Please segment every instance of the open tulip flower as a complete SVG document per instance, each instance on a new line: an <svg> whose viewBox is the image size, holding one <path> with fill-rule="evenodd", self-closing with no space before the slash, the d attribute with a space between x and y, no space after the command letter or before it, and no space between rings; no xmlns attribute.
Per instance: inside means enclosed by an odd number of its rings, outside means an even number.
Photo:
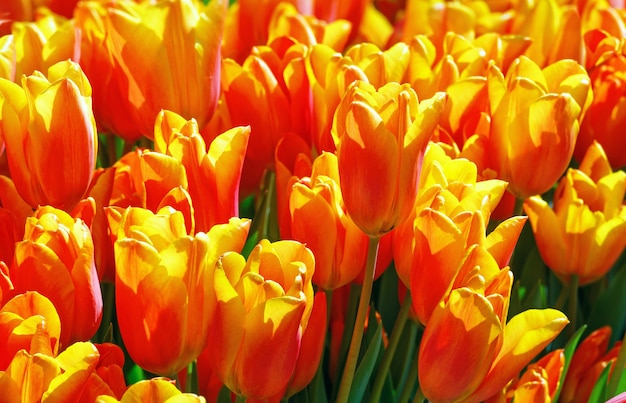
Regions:
<svg viewBox="0 0 626 403"><path fill-rule="evenodd" d="M553 309L537 310L527 310L507 321L508 302L512 276L506 272L497 286L483 291L465 287L453 290L448 299L441 302L434 311L421 341L418 368L429 368L419 372L420 385L425 396L432 402L480 402L502 392L508 382L557 336L569 322L563 313Z"/></svg>
<svg viewBox="0 0 626 403"><path fill-rule="evenodd" d="M347 91L337 109L333 123L333 134L337 148L340 182L347 213L361 230L370 237L378 237L390 231L408 217L416 197L421 161L430 137L436 126L445 105L446 97L444 93L438 93L429 99L419 101L413 89L407 84L389 83L377 90L364 81L355 81Z"/></svg>
<svg viewBox="0 0 626 403"><path fill-rule="evenodd" d="M313 253L301 243L294 241L280 241L273 243L262 239L247 259L237 253L228 253L221 258L215 270L213 300L215 314L212 321L208 344L213 369L217 375L232 392L249 398L264 399L282 396L294 372L300 351L303 334L311 329L319 328L320 323L311 323L309 319L314 308L314 299L311 281L315 267Z"/></svg>
<svg viewBox="0 0 626 403"><path fill-rule="evenodd" d="M89 342L79 342L71 345L56 357L45 348L45 343L33 344L29 350L23 349L17 352L6 371L0 371L0 385L5 395L2 399L8 403L30 401L95 401L99 395L118 397L126 390L122 369L124 362L124 354L118 346L111 344L96 345ZM45 339L45 335L41 335L41 339Z"/></svg>
<svg viewBox="0 0 626 403"><path fill-rule="evenodd" d="M197 122L193 119L188 121L173 112L161 111L156 119L154 136L156 151L175 158L184 166L188 185L189 196L194 202L194 213L195 231L205 232L215 225L227 223L230 218L238 215L239 183L250 131L250 127L235 127L219 135L213 140L208 148L198 130Z"/></svg>
<svg viewBox="0 0 626 403"><path fill-rule="evenodd" d="M34 338L38 337L39 328L45 328L48 334L51 353L56 356L59 347L58 343L60 336L60 320L56 310L48 298L34 291L28 291L11 298L0 310L0 342L4 347L0 356L0 370L5 370L17 352L22 349L29 350Z"/></svg>
<svg viewBox="0 0 626 403"><path fill-rule="evenodd" d="M155 214L148 210L130 207L125 212L117 229L117 239L114 246L116 266L116 299L117 313L120 329L125 345L134 361L151 372L164 375L173 375L199 356L207 341L210 313L206 306L210 291L213 267L220 255L228 251L239 251L243 246L249 227L249 221L233 218L230 223L214 226L206 233L200 232L193 236L187 235L182 214L170 207L164 207Z"/></svg>
<svg viewBox="0 0 626 403"><path fill-rule="evenodd" d="M21 86L0 78L0 105L1 111L0 132L4 139L10 173L19 194L33 208L42 205L49 205L69 211L84 195L88 188L95 168L97 151L96 126L91 106L91 87L80 66L69 60L52 65L45 76L37 71L32 75L22 77Z"/></svg>
<svg viewBox="0 0 626 403"><path fill-rule="evenodd" d="M621 171L613 172L601 146L594 142L583 159L579 169L570 169L567 174L560 182L555 195L553 208L540 197L531 197L523 204L534 231L540 253L545 263L565 284L569 284L571 276L578 276L579 285L586 285L603 277L610 269L626 246L626 207L622 205L626 189L626 173Z"/></svg>

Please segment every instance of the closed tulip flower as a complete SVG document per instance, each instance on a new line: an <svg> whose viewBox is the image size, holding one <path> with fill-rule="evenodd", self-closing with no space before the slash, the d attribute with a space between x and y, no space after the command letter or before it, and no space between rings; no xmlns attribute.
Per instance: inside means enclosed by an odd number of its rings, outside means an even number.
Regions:
<svg viewBox="0 0 626 403"><path fill-rule="evenodd" d="M560 380L564 370L565 360L564 349L557 349L546 355L536 362L529 365L515 385L506 393L507 402L516 401L543 403L552 403L560 384Z"/></svg>
<svg viewBox="0 0 626 403"><path fill-rule="evenodd" d="M91 87L79 65L70 61L64 61L50 67L47 77L38 72L22 79L22 87L0 78L0 85L2 118L0 122L0 131L4 139L10 173L18 191L24 200L34 208L40 205L49 205L69 211L85 194L89 186L95 166L97 150L96 127L91 106Z"/></svg>
<svg viewBox="0 0 626 403"><path fill-rule="evenodd" d="M365 267L368 241L366 237L346 214L341 195L337 170L337 159L334 154L324 153L313 162L313 172L310 178L306 178L293 185L290 195L289 206L291 217L291 231L293 238L306 244L315 255L317 268L313 277L313 282L324 289L332 290L352 282Z"/></svg>
<svg viewBox="0 0 626 403"><path fill-rule="evenodd" d="M63 211L46 206L38 209L33 216L28 218L26 223L24 239L16 244L15 255L10 271L16 292L31 290L37 291L49 299L54 305L59 315L61 323L60 350L75 341L89 340L95 333L101 321L103 304L100 286L94 260L94 247L88 224L80 219L75 219Z"/></svg>
<svg viewBox="0 0 626 403"><path fill-rule="evenodd" d="M445 105L446 97L444 93L438 93L430 99L419 101L415 92L408 84L389 83L377 90L372 86L362 81L355 81L345 94L336 111L333 123L333 134L337 147L340 184L348 215L363 232L371 237L378 237L390 231L408 217L415 201L422 157L431 135L437 125Z"/></svg>
<svg viewBox="0 0 626 403"><path fill-rule="evenodd" d="M548 267L567 285L572 275L578 276L579 285L583 286L601 278L609 271L626 246L626 206L622 205L626 189L626 173L619 171L613 172L602 148L598 143L594 143L588 150L578 169L570 169L560 183L555 193L552 207L540 197L532 197L523 204L529 217L541 256Z"/></svg>
<svg viewBox="0 0 626 403"><path fill-rule="evenodd" d="M512 64L505 76L493 65L488 72L488 94L492 121L488 149L491 159L492 167L497 173L499 178L509 182L508 190L520 199L543 193L550 189L567 168L572 156L579 129L579 120L591 99L590 92L590 81L583 67L570 60L562 60L551 65L542 70L528 58L521 57ZM528 169L529 164L537 169ZM536 174L538 169L542 175Z"/></svg>
<svg viewBox="0 0 626 403"><path fill-rule="evenodd" d="M126 0L102 5L97 2L85 2L77 7L76 20L83 33L81 62L94 87L94 110L98 123L103 129L133 141L144 135L152 139L154 122L161 108L171 110L188 119L195 118L201 127L209 121L216 106L219 95L220 81L220 44L227 3L221 0L212 1L208 5L190 0L180 0L155 2L137 2Z"/></svg>
<svg viewBox="0 0 626 403"><path fill-rule="evenodd" d="M182 213L166 207L155 214L148 210L130 207L126 210L117 229L117 240L114 247L116 266L116 303L119 326L124 343L132 359L140 366L151 372L164 375L173 375L199 356L206 344L209 321L209 311L206 307L214 265L220 255L228 251L239 251L243 247L249 227L249 221L233 218L230 223L215 226L207 233L200 232L193 236L187 235Z"/></svg>
<svg viewBox="0 0 626 403"><path fill-rule="evenodd" d="M313 290L311 282L314 269L314 257L310 250L297 241L280 241L273 243L263 239L252 252L247 261L237 253L225 254L220 260L215 270L214 285L214 295L211 302L215 307L208 343L213 370L225 385L236 394L255 399L265 399L278 396L282 397L294 373L300 351L303 334L311 326L320 327L320 323L309 323L314 304Z"/></svg>

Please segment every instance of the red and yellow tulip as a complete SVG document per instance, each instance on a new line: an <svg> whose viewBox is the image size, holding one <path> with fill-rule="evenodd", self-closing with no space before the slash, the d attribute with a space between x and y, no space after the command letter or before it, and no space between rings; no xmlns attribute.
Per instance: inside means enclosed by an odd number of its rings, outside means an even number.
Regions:
<svg viewBox="0 0 626 403"><path fill-rule="evenodd" d="M561 180L556 190L552 207L540 197L532 197L523 204L529 217L541 256L548 267L567 285L570 281L571 276L577 276L581 286L598 280L608 272L626 246L626 206L622 205L626 189L626 173L619 171L613 172L602 148L598 143L594 143L588 150L578 169L569 169L566 176Z"/></svg>
<svg viewBox="0 0 626 403"><path fill-rule="evenodd" d="M243 247L249 226L249 220L234 218L228 223L212 227L208 233L199 232L194 236L189 236L185 227L183 214L170 207L164 207L155 214L146 209L129 207L124 213L117 228L117 240L115 244L116 276L116 298L117 316L124 343L130 355L138 365L154 373L172 376L199 356L206 344L210 320L210 312L207 305L211 290L213 267L220 255L228 251L239 251Z"/></svg>
<svg viewBox="0 0 626 403"><path fill-rule="evenodd" d="M33 208L42 205L49 205L69 211L84 195L89 187L96 161L97 148L96 127L91 105L91 87L80 66L69 60L52 65L45 76L40 71L21 79L21 86L0 78L0 85L2 118L0 122L0 132L4 139L10 174L21 197Z"/></svg>
<svg viewBox="0 0 626 403"><path fill-rule="evenodd" d="M273 243L263 239L255 248L247 259L237 253L227 253L220 260L215 270L213 299L214 311L208 343L212 367L217 375L231 391L239 395L256 399L280 398L285 392L298 365L301 346L305 344L306 333L326 326L318 320L325 320L325 316L315 314L313 288L311 282L315 268L314 257L310 250L297 241L280 241ZM313 357L301 364L316 368L320 357Z"/></svg>
<svg viewBox="0 0 626 403"><path fill-rule="evenodd" d="M365 234L372 237L378 237L390 231L408 217L415 201L421 163L429 139L438 122L446 101L446 94L438 93L430 99L419 101L416 94L408 84L389 83L377 90L366 82L356 81L348 89L337 109L333 124L333 134L337 148L340 184L348 215Z"/></svg>
<svg viewBox="0 0 626 403"><path fill-rule="evenodd" d="M17 293L33 290L38 292L50 300L58 312L62 325L60 340L60 349L65 348L75 341L89 340L95 333L101 321L103 306L102 296L94 261L94 247L88 223L74 218L65 212L45 205L36 210L32 217L27 218L24 239L16 244L14 259L10 268L10 275Z"/></svg>

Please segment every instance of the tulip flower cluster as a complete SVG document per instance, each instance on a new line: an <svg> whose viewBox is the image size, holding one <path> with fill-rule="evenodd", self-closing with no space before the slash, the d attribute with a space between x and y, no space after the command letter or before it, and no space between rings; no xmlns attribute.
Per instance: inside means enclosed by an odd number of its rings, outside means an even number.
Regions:
<svg viewBox="0 0 626 403"><path fill-rule="evenodd" d="M619 0L451 1L433 0L230 0L14 0L0 4L0 400L11 402L83 401L88 402L302 402L424 402L626 402L626 215L626 143L622 131L626 118L626 11Z"/></svg>

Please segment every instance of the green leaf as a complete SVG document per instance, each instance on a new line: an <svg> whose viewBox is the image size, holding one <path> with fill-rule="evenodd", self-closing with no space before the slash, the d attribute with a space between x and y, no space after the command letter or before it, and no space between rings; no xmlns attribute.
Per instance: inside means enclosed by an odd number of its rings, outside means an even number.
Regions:
<svg viewBox="0 0 626 403"><path fill-rule="evenodd" d="M231 396L231 391L224 385L220 391L217 397L217 403L232 403Z"/></svg>
<svg viewBox="0 0 626 403"><path fill-rule="evenodd" d="M376 366L381 349L382 341L382 324L376 320L374 308L370 305L370 314L367 334L371 336L365 339L370 339L365 352L356 370L351 387L348 401L353 402L362 401L368 386L372 374ZM370 331L373 328L372 324L377 324L372 335Z"/></svg>
<svg viewBox="0 0 626 403"><path fill-rule="evenodd" d="M564 367L561 375L558 388L556 394L552 400L556 402L558 401L569 367L571 363L572 358L580 340L588 325L582 325L571 338L566 345L564 349L564 353L565 359Z"/></svg>
<svg viewBox="0 0 626 403"><path fill-rule="evenodd" d="M136 364L133 363L131 368L127 371L126 372L126 380L128 385L131 385L136 383L142 380L147 379L147 377L143 369Z"/></svg>
<svg viewBox="0 0 626 403"><path fill-rule="evenodd" d="M606 325L611 326L612 330L612 338L610 342L612 344L623 334L626 321L626 309L616 309L616 307L626 306L626 266L621 266L605 292L599 297L588 320L589 332Z"/></svg>

